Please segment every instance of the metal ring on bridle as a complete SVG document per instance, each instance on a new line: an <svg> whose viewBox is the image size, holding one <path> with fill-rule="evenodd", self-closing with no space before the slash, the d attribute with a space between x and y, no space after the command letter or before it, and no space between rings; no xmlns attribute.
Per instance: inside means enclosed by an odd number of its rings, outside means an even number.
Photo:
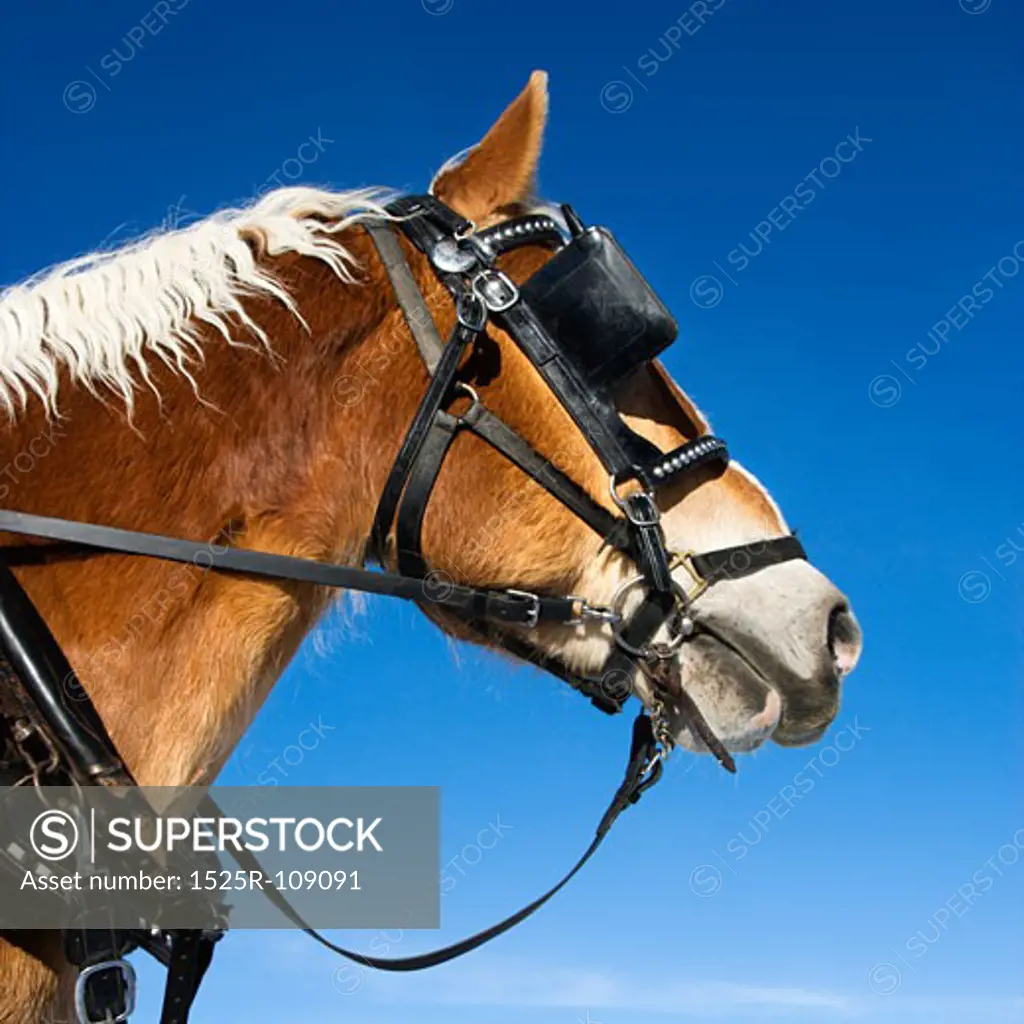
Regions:
<svg viewBox="0 0 1024 1024"><path fill-rule="evenodd" d="M646 579L641 573L623 582L616 591L609 605L609 611L618 618L612 627L614 640L622 649L635 657L662 659L670 657L685 641L692 632L692 623L689 630L683 626L685 613L690 603L686 590L673 579L672 588L676 598L676 609L670 621L679 623L680 627L667 642L652 643L645 647L636 647L623 640L623 633L630 621L623 615L625 599L629 591L635 587L646 584Z"/></svg>
<svg viewBox="0 0 1024 1024"><path fill-rule="evenodd" d="M691 604L698 597L711 585L712 580L701 575L693 563L693 559L696 553L691 550L671 552L670 569L674 569L678 566L684 568L692 580L694 585L687 593L687 604Z"/></svg>
<svg viewBox="0 0 1024 1024"><path fill-rule="evenodd" d="M463 418L480 406L481 400L477 391L470 385L462 381L456 381L454 385L455 390L464 393L470 400L471 404L469 408L462 413Z"/></svg>
<svg viewBox="0 0 1024 1024"><path fill-rule="evenodd" d="M623 514L633 525L643 527L657 525L660 521L660 513L653 492L646 490L640 491L624 497L618 493L618 474L612 474L609 479L609 492L613 501ZM636 510L630 499L639 496L645 497L649 512L646 516Z"/></svg>

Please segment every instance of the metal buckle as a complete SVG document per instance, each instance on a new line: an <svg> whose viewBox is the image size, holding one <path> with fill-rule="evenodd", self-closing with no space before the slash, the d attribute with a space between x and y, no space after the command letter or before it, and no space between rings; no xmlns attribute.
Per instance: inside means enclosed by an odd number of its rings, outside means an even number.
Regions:
<svg viewBox="0 0 1024 1024"><path fill-rule="evenodd" d="M571 594L569 600L575 602L577 606L572 619L568 620L570 625L577 625L589 621L597 621L612 624L618 623L621 619L621 615L617 614L609 608L596 607L589 604L585 598Z"/></svg>
<svg viewBox="0 0 1024 1024"><path fill-rule="evenodd" d="M541 603L538 595L532 593L509 588L504 591L505 595L522 598L531 602L531 607L523 624L532 629L538 625L540 616Z"/></svg>
<svg viewBox="0 0 1024 1024"><path fill-rule="evenodd" d="M652 492L645 490L633 493L625 497L621 496L618 492L619 483L617 474L611 474L609 481L609 490L612 500L630 522L635 526L644 527L656 526L660 521L660 512ZM646 499L647 509L647 515L634 509L633 498L642 497Z"/></svg>
<svg viewBox="0 0 1024 1024"><path fill-rule="evenodd" d="M131 964L122 958L100 962L81 969L75 984L74 1003L78 1024L123 1024L134 1011L136 1003L136 973ZM86 1001L88 981L95 975L101 972L110 970L119 972L122 976L125 1007L123 1012L114 1017L108 1010L102 1018L90 1017Z"/></svg>
<svg viewBox="0 0 1024 1024"><path fill-rule="evenodd" d="M475 276L472 281L472 288L473 292L491 312L501 312L508 309L519 301L519 290L503 271L492 269L486 269Z"/></svg>
<svg viewBox="0 0 1024 1024"><path fill-rule="evenodd" d="M488 308L482 299L474 292L461 291L456 301L456 310L458 322L469 330L478 333L483 330L487 323L488 317Z"/></svg>

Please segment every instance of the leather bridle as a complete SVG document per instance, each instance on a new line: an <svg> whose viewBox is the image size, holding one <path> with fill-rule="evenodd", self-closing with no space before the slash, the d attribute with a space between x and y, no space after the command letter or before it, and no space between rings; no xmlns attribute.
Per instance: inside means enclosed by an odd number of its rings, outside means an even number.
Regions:
<svg viewBox="0 0 1024 1024"><path fill-rule="evenodd" d="M666 712L671 706L730 771L732 760L680 683L678 651L699 629L691 608L709 586L806 555L793 535L704 553L668 551L656 497L664 485L726 466L726 444L712 435L699 437L666 454L627 428L615 410L606 376L636 368L674 338L675 323L604 229L586 229L569 207L562 208L567 228L548 215L523 215L481 231L431 195L399 198L387 208L389 217L366 222L430 379L381 492L368 549L383 565L394 558L396 573L344 566L6 510L0 511L0 530L52 542L0 548L0 659L27 710L25 727L54 752L54 774L82 786L135 784L87 695L68 703L59 696L74 672L10 568L85 553L120 553L200 565L217 571L402 597L456 616L466 630L565 679L607 714L621 712L642 674L650 693L634 725L627 771L583 856L549 892L495 926L434 953L396 959L371 957L336 946L312 930L275 888L265 893L281 912L327 947L364 966L391 971L420 970L458 957L513 927L551 899L589 860L618 816L660 777L663 760L673 745ZM507 458L637 567L607 607L595 607L579 596L463 586L433 573L422 551L421 532L429 498L455 437L468 430ZM486 407L471 383L459 376L467 354L492 324L505 332L532 363L607 471L614 514ZM124 954L142 947L169 966L168 987L160 1024L184 1024L219 933L195 930L99 932L74 928L65 934L66 954L79 968L79 1018L85 1024L126 1016L133 976ZM528 632L542 624L585 625L608 624L614 643L599 673L582 674L532 645ZM453 299L456 316L451 336L443 342L402 247L399 232L424 256ZM502 254L527 244L552 249L572 266L564 280L542 270L518 286L497 266ZM605 352L574 351L553 323L580 324L613 338ZM610 308L605 290L642 326L623 335L593 311ZM575 281L593 308L564 308ZM232 853L244 869L260 869L251 853ZM631 615L624 612L635 589L642 595ZM463 412L450 412L459 396L470 399ZM677 582L673 571L682 569L687 585Z"/></svg>
<svg viewBox="0 0 1024 1024"><path fill-rule="evenodd" d="M605 544L631 558L639 571L617 591L608 608L592 608L583 599L570 623L601 621L610 624L615 643L599 674L578 673L551 656L542 656L519 634L470 619L466 627L520 657L535 661L588 696L599 709L616 714L634 691L633 679L642 672L653 695L649 701L656 734L666 753L673 743L664 718L664 700L681 705L691 727L730 771L733 762L673 673L678 648L697 630L689 608L718 579L740 577L789 559L806 557L800 542L792 536L698 554L667 551L656 498L658 489L729 461L725 442L706 434L665 454L610 415L608 395L595 402L594 389L560 339L551 333L516 284L496 265L500 255L529 244L562 250L566 245L565 231L551 215L525 215L481 231L431 195L400 198L388 208L397 220L368 225L430 379L391 470L378 505L371 537L372 550L383 563L388 556L388 536L394 525L397 566L400 574L427 579L430 571L422 553L421 534L426 507L447 453L459 432L469 431L497 450L596 532ZM457 376L463 357L491 322L507 333L540 373L609 474L609 495L622 516L614 515L484 405L473 388ZM396 228L426 257L454 300L457 324L444 344L399 243ZM570 207L562 208L571 238L589 242L588 233ZM630 590L642 587L643 599L631 617L622 613ZM459 394L470 397L469 408L455 416L446 409ZM623 272L612 270L607 279L626 290L633 282L620 283ZM537 596L536 613L526 625L538 625L545 617ZM683 568L690 585L683 587L671 573ZM622 484L633 480L639 488L623 495ZM654 641L664 626L671 632L668 641Z"/></svg>

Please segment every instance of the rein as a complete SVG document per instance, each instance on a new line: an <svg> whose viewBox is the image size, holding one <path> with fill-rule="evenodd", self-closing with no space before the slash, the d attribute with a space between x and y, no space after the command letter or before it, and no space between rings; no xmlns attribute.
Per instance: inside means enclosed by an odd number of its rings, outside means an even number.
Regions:
<svg viewBox="0 0 1024 1024"><path fill-rule="evenodd" d="M405 197L388 206L389 219L366 223L430 379L381 493L369 542L370 553L384 566L393 552L398 572L351 567L1 509L0 530L50 542L0 548L0 652L27 710L13 744L37 778L58 768L75 784L134 785L90 699L63 702L60 690L75 673L10 568L65 557L113 553L190 563L230 574L381 594L436 606L459 618L470 631L562 678L609 715L621 711L642 674L651 696L634 723L627 769L585 852L565 876L543 895L494 926L435 952L393 960L368 956L338 947L310 928L276 888L264 893L283 914L327 948L365 966L388 971L414 971L444 963L479 947L527 918L559 892L591 858L618 817L661 777L662 763L673 747L666 707L675 708L725 768L735 772L735 764L681 684L676 651L698 631L692 604L713 584L806 556L797 538L790 536L703 553L668 551L661 525L656 491L670 482L729 460L724 441L705 435L665 453L626 426L614 406L613 383L656 356L676 335L676 324L607 230L585 227L570 207L563 207L569 236L551 216L523 216L482 231L430 195ZM622 584L607 607L595 607L579 596L436 583L422 552L421 531L429 498L456 435L467 430L487 442L595 531L606 545L630 557L639 571ZM614 515L493 413L459 373L463 358L491 323L505 331L533 364L608 472ZM64 934L67 957L80 971L75 992L79 1024L126 1020L134 1004L134 973L124 956L142 947L169 967L161 1024L184 1024L220 931L142 931L70 930ZM585 675L536 649L523 634L546 622L579 626L593 621L609 625L614 642L600 673ZM424 256L453 299L457 324L443 342L404 252L398 231ZM528 244L556 250L553 258L519 286L496 265L502 254ZM231 853L241 868L256 870L259 862L245 850ZM459 396L469 398L469 408L457 415L448 410ZM642 598L630 616L624 610L634 589ZM689 585L676 582L673 571L683 570ZM49 768L39 758L40 748L50 754Z"/></svg>

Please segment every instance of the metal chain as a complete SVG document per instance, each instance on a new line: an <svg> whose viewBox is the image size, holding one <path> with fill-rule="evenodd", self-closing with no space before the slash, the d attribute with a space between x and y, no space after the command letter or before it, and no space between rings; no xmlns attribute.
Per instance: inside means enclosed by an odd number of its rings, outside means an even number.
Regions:
<svg viewBox="0 0 1024 1024"><path fill-rule="evenodd" d="M660 749L657 756L664 762L674 747L675 743L668 721L664 704L656 694L652 692L649 708L649 712L655 737Z"/></svg>

